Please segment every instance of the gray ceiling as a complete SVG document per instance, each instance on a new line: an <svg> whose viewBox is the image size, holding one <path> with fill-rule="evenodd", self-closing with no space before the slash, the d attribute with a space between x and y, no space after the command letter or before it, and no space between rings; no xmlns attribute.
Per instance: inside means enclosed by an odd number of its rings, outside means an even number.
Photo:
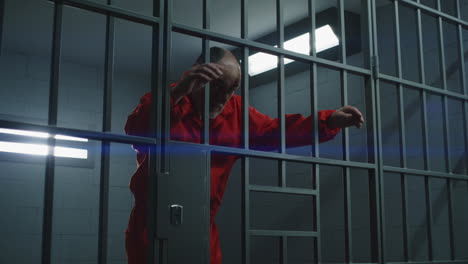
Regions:
<svg viewBox="0 0 468 264"><path fill-rule="evenodd" d="M6 0L6 7L4 33L4 47L7 52L11 51L42 56L50 55L52 30L53 4L46 0ZM70 7L64 9L62 53L64 61L90 65L103 65L104 58L105 28L105 16ZM151 27L117 19L115 29L115 62L118 69L130 70L145 74L149 73L151 48ZM213 31L240 38L240 0L217 0L212 2L211 23ZM275 15L276 9L274 0L249 0L249 35L251 39L255 39L274 30L276 21ZM201 44L199 39L175 34L173 41L173 71L179 74L182 69L190 65L200 52ZM202 26L202 0L173 0L173 22L198 27ZM307 0L290 0L285 2L284 12L285 24L291 24L307 16ZM123 0L115 0L116 6L149 15L152 11L152 0L139 1ZM361 0L346 0L346 9L355 12L359 12ZM316 1L318 11L334 6L337 1L325 0ZM106 0L93 0L98 3Z"/></svg>

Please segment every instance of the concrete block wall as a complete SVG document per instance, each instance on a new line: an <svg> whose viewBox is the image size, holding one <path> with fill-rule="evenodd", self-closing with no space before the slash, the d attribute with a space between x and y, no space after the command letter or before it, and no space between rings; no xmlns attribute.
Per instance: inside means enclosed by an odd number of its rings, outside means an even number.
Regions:
<svg viewBox="0 0 468 264"><path fill-rule="evenodd" d="M97 263L99 210L100 166L100 142L91 141L89 151L90 163L81 166L62 164L55 167L55 179L52 255L54 263ZM4 216L0 221L1 230L0 263L40 263L41 252L45 159L33 159L25 156L15 161L0 160L0 167L2 171L0 175L0 207ZM21 54L8 50L0 58L0 79L2 95L0 99L0 112L3 118L18 121L46 124L47 120L50 67L49 59L35 55ZM64 127L100 131L102 126L103 69L88 65L82 65L71 62L64 61L60 71L58 125ZM108 263L125 263L124 233L133 203L133 198L128 186L130 178L136 167L134 152L128 144L111 144L108 243ZM150 89L150 77L129 72L116 72L114 82L112 116L112 132L123 133L123 127L127 116L136 105L141 95Z"/></svg>

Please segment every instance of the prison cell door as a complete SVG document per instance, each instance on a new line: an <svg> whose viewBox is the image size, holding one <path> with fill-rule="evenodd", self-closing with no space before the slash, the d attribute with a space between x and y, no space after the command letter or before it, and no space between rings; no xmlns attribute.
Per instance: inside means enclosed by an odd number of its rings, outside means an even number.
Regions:
<svg viewBox="0 0 468 264"><path fill-rule="evenodd" d="M160 207L168 213L156 216L156 221L160 223L159 228L164 229L158 233L167 234L167 240L163 241L163 256L164 262L171 264L200 263L209 263L209 175L210 169L209 158L210 156L208 151L197 148L181 143L170 143L167 148L168 174L160 177L168 177L165 179L159 179L158 183L163 182L158 196Z"/></svg>

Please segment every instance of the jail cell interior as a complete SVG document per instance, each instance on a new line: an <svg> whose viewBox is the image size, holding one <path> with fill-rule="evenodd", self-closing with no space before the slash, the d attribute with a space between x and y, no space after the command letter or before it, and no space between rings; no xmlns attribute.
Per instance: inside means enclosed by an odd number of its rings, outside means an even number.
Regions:
<svg viewBox="0 0 468 264"><path fill-rule="evenodd" d="M162 88L179 80L200 54L209 57L209 47L225 47L236 55L242 67L243 81L236 93L242 96L244 103L273 118L279 118L283 128L279 147L262 151L252 149L244 139L238 148L209 145L206 139L193 147L230 157L239 156L231 172L221 207L216 217L224 263L468 263L468 168L468 0L454 0L254 0L218 1L198 0L134 1L112 0L0 0L0 209L0 263L126 263L124 235L134 200L128 187L130 178L136 167L132 144L158 145L156 139L127 136L123 131L126 119L143 94L150 91L167 97ZM339 108L350 104L361 110L366 120L364 128L345 128L332 140L317 145L318 131L312 131L310 145L286 148L284 114L316 115L318 110ZM47 145L54 146L55 155L48 155Z"/></svg>

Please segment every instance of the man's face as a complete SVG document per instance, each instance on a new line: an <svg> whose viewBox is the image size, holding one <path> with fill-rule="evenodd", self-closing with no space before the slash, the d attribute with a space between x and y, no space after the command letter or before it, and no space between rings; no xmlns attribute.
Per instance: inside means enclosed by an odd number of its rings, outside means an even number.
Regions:
<svg viewBox="0 0 468 264"><path fill-rule="evenodd" d="M236 65L221 65L221 69L223 72L223 77L217 80L210 82L210 98L209 117L213 119L220 114L223 110L225 105L229 100L238 88L240 84L240 68L238 64ZM197 100L198 102L202 102L203 94L203 89L196 91L193 95Z"/></svg>

